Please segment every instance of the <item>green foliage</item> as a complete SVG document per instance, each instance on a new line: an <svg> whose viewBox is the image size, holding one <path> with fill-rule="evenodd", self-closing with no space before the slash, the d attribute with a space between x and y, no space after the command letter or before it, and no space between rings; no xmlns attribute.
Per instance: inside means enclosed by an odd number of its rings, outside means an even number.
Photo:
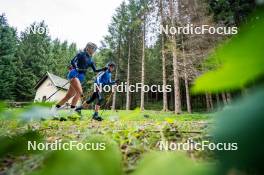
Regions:
<svg viewBox="0 0 264 175"><path fill-rule="evenodd" d="M16 94L16 99L20 101L26 101L30 100L31 101L35 94L33 93L35 92L32 86L34 86L35 85L38 78L30 71L33 71L29 68L23 68L23 65L21 64L19 65L21 69L20 69L16 72L17 76L17 77L21 77L16 80L15 90Z"/></svg>
<svg viewBox="0 0 264 175"><path fill-rule="evenodd" d="M216 153L221 163L221 168L219 174L226 174L230 169L235 168L239 170L249 172L253 174L257 174L263 172L263 168L262 161L264 154L262 137L264 130L263 124L264 120L263 115L264 117L264 103L262 103L264 95L263 87L260 87L253 95L243 100L238 102L231 107L223 111L218 113L216 117L217 119L216 123L217 127L214 131L215 142L220 143L237 143L238 150L234 151L217 151Z"/></svg>
<svg viewBox="0 0 264 175"><path fill-rule="evenodd" d="M133 175L158 175L162 173L162 174L167 175L179 174L186 175L194 175L192 174L200 175L204 175L209 174L211 175L215 173L214 169L212 165L211 166L201 163L194 162L194 161L188 158L184 155L179 153L168 152L164 153L156 152L151 152L148 156L147 154L139 165L137 171L134 172Z"/></svg>
<svg viewBox="0 0 264 175"><path fill-rule="evenodd" d="M82 143L88 143L92 144L105 143L106 150L90 151L80 151L76 150L70 151L57 151L51 152L43 162L44 166L39 170L29 174L36 175L47 175L45 174L54 175L61 174L68 175L72 175L76 174L83 175L89 174L98 175L119 175L123 174L122 172L121 155L116 144L103 137L94 137L87 139Z"/></svg>
<svg viewBox="0 0 264 175"><path fill-rule="evenodd" d="M53 61L52 65L49 70L51 72L58 76L65 77L67 73L67 67L69 66L70 62L70 60L78 53L76 53L77 51L76 44L71 44L69 45L67 41L62 42L62 43L57 39L56 39L51 43L52 45L52 61Z"/></svg>
<svg viewBox="0 0 264 175"><path fill-rule="evenodd" d="M7 107L6 103L0 103L0 119L5 120L15 120L25 124L31 121L39 121L43 119L50 118L51 116L51 112L50 107L51 107L53 103L36 103L28 104L22 108L7 108Z"/></svg>
<svg viewBox="0 0 264 175"><path fill-rule="evenodd" d="M221 66L217 69L209 72L196 79L193 89L194 92L217 92L225 90L235 89L239 89L253 82L264 74L264 68L263 70L264 60L263 58L264 56L263 52L264 48L264 41L261 36L264 29L264 15L263 11L259 11L259 12L255 14L255 20L245 26L242 27L238 35L234 37L230 41L218 48L213 58L220 60Z"/></svg>
<svg viewBox="0 0 264 175"><path fill-rule="evenodd" d="M6 108L6 104L5 103L0 101L0 115Z"/></svg>
<svg viewBox="0 0 264 175"><path fill-rule="evenodd" d="M15 97L14 91L15 85L16 80L17 78L14 73L18 69L16 65L16 60L14 56L15 56L16 51L17 39L16 32L14 28L10 27L5 16L6 15L0 15L0 73L1 77L0 82L0 99L4 100L9 99L14 99Z"/></svg>
<svg viewBox="0 0 264 175"><path fill-rule="evenodd" d="M5 100L30 101L33 99L35 91L34 87L39 79L48 71L53 72L57 75L65 77L67 73L67 67L70 61L75 55L77 51L76 45L74 43L70 44L66 41L62 43L57 39L53 41L47 33L42 34L29 30L30 27L40 27L49 28L44 22L36 23L36 22L32 24L23 32L17 37L16 30L8 25L5 15L1 15L0 18L0 71L1 76L0 83L0 99Z"/></svg>
<svg viewBox="0 0 264 175"><path fill-rule="evenodd" d="M102 151L83 151L75 150L71 151L33 152L37 154L27 156L23 159L23 163L20 159L14 159L12 166L8 167L6 172L16 174L20 172L27 174L114 174L119 175L133 171L137 171L137 163L142 157L144 158L143 154L151 150L157 150L156 144L163 136L169 141L174 141L176 130L178 135L177 140L181 141L191 136L188 134L179 134L183 131L197 131L206 132L205 125L198 125L199 121L206 121L209 117L201 114L187 115L183 115L176 118L174 114L165 112L147 111L143 113L138 109L131 111L118 111L120 112L105 111L104 119L101 123L89 120L93 111L85 111L83 120L70 120L62 122L51 120L46 120L41 122L33 120L29 120L25 123L21 123L20 119L22 115L34 118L35 119L44 113L40 106L29 106L23 109L13 109L11 110L21 116L15 120L1 120L0 128L0 132L4 139L4 142L9 143L5 148L0 147L3 152L3 159L7 158L7 154L13 156L27 155L31 152L24 152L23 146L27 145L27 140L35 140L38 142L52 142L59 139L66 142L75 140L84 143L95 143L106 142L106 150ZM24 137L25 133L32 132L33 129L43 137L39 140L36 138ZM162 158L165 162L172 160L169 155ZM177 159L179 161L185 160L185 158ZM15 151L17 148L23 149L19 151ZM203 137L201 134L197 137ZM157 170L161 167L157 166ZM36 117L32 117L34 114ZM15 147L10 145L16 145ZM0 167L2 166L0 161Z"/></svg>
<svg viewBox="0 0 264 175"><path fill-rule="evenodd" d="M97 68L98 67L102 67L106 66L106 63L112 60L114 56L113 57L113 53L111 49L105 48L101 48L99 53L95 55L94 59L96 63Z"/></svg>
<svg viewBox="0 0 264 175"><path fill-rule="evenodd" d="M193 114L187 114L177 115L172 112L166 112L158 111L146 110L142 112L141 112L139 108L134 109L136 110L128 110L130 111L122 110L114 111L110 110L106 110L103 114L103 118L112 120L111 119L111 117L115 116L120 120L128 121L135 120L133 121L148 120L152 119L150 120L162 121L167 118L169 118L173 120L174 121L187 121L206 120L207 120L213 117L207 114L197 114L199 113ZM92 110L83 110L82 112L84 116L84 117L89 118L92 116L93 112ZM145 117L147 116L148 118Z"/></svg>
<svg viewBox="0 0 264 175"><path fill-rule="evenodd" d="M32 31L28 32L30 28L36 27L37 28L41 27L45 28L49 28L48 27L43 21L39 23L34 23L29 27L25 30L27 31L21 33L21 38L20 36L21 41L19 44L18 53L18 57L22 60L23 64L23 68L28 69L30 69L32 74L33 74L37 77L41 77L42 76L49 70L49 66L52 65L51 54L51 42L50 44L51 39L46 32L42 34L38 33L33 33Z"/></svg>
<svg viewBox="0 0 264 175"><path fill-rule="evenodd" d="M254 1L250 0L235 0L237 1L229 0L210 0L208 1L211 14L213 12L215 21L224 23L226 25L230 25L228 26L234 25L238 25L245 20L248 15L254 10L255 6L256 6Z"/></svg>
<svg viewBox="0 0 264 175"><path fill-rule="evenodd" d="M108 28L109 34L105 37L104 41L106 49L100 51L99 54L101 60L105 61L104 64L110 59L112 59L117 63L118 69L118 78L123 82L125 82L128 76L128 57L129 59L129 66L130 84L135 84L141 81L140 79L141 75L142 42L143 20L146 16L145 22L148 20L148 11L152 1L146 1L130 0L126 2L122 2L113 15L112 20ZM146 84L150 82L153 84L158 83L161 73L155 69L161 68L160 64L161 60L159 56L160 51L156 48L148 49L146 45L146 57L145 62L146 74L149 74L146 77ZM131 93L131 103L130 110L138 106L137 102L139 98L139 93ZM124 94L118 93L116 103L117 108L124 108L124 102L120 102L124 99ZM107 49L111 50L111 57L105 53Z"/></svg>
<svg viewBox="0 0 264 175"><path fill-rule="evenodd" d="M0 137L0 143L1 141L0 148L0 158L1 158L9 154L16 155L22 155L31 153L35 152L33 151L28 150L28 141L34 142L33 141L39 142L40 140L41 142L42 136L37 132L33 131L30 131L12 136L4 136Z"/></svg>
<svg viewBox="0 0 264 175"><path fill-rule="evenodd" d="M34 91L34 87L37 81L52 67L51 52L51 43L50 45L51 40L47 33L40 34L36 32L34 33L28 29L31 27L33 28L35 26L36 28L40 27L47 28L46 24L43 21L39 23L34 23L23 32L21 34L19 45L18 44L17 58L19 61L19 71L13 72L19 77L18 81L16 85L17 99L28 101L33 99L35 90Z"/></svg>
<svg viewBox="0 0 264 175"><path fill-rule="evenodd" d="M27 101L32 100L34 96L35 90L34 88L38 80L48 71L49 71L61 77L65 77L67 73L67 68L69 64L71 59L76 55L77 49L75 44L69 44L65 40L62 44L57 38L52 42L50 36L46 33L41 34L30 32L31 33L26 32L30 29L25 30L21 35L17 53L19 70L15 72L19 78L17 81L15 92L16 90L17 99ZM39 23L33 23L31 26L48 28L44 22Z"/></svg>
<svg viewBox="0 0 264 175"><path fill-rule="evenodd" d="M125 173L140 174L215 174L217 170L222 174L230 174L231 169L257 174L261 174L263 153L260 139L263 132L263 105L262 100L264 96L263 87L253 95L248 97L242 102L228 108L216 116L217 120L213 134L215 142L238 142L239 151L221 151L215 152L219 161L219 169L213 164L209 164L192 160L185 155L172 152L151 152L158 150L156 143L161 140L182 142L194 135L192 131L198 131L197 138L201 140L206 136L211 115L197 114L190 114L175 115L168 112L146 111L142 112L137 108L133 111L105 111L103 115L104 122L90 121L92 111L88 110L84 112L84 120L80 120L74 115L68 117L71 121L60 122L48 120L41 122L35 120L49 114L49 109L44 106L32 106L22 109L5 109L4 105L0 104L1 118L12 118L8 116L20 116L18 120L0 120L1 139L0 156L4 159L7 155L18 156L27 154L25 148L28 140L42 140L42 132L46 142L61 139L66 142L74 139L84 143L90 142L94 143L107 142L106 151L57 151L40 153L44 158L44 162L35 162L37 169L24 174L99 174L121 175ZM264 44L261 38L263 29L263 12L260 12L257 19L242 28L240 34L227 43L218 48L216 52L212 54L212 68L217 67L216 71L209 72L198 79L194 88L194 92L216 92L233 89L238 89L247 85L263 75L263 48ZM67 42L60 43L57 39L53 43L47 34L34 34L23 32L19 43L17 52L3 48L6 52L2 59L11 66L13 55L7 55L16 53L17 62L16 76L20 78L16 80L16 98L26 100L31 99L33 95L33 85L45 72L50 69L59 75L64 76L64 66L75 53L75 45L68 46ZM127 53L129 44L133 43L131 49L131 75L133 75L132 83L138 81L139 74L142 38L136 36L142 35L142 15L145 11L143 1L130 0L128 4L124 2L117 11L109 28L110 35L105 38L110 49L104 47L97 57L101 66L110 57L119 62L120 69L119 76L126 78ZM145 71L149 74L149 83L159 82L158 78L159 72L154 69L160 69L160 55L158 45L152 48L146 49L146 63L154 67ZM1 27L7 31L0 42L5 42L12 30L8 27L5 19L1 18ZM196 158L198 152L187 152L191 156ZM12 74L4 74L6 79ZM46 26L43 22L36 25ZM133 101L137 101L137 97L133 97ZM27 121L20 124L21 119ZM12 88L6 87L13 93ZM14 163L19 165L22 161ZM223 4L228 2L218 1ZM32 160L31 156L26 159ZM224 5L225 9L229 7ZM231 23L235 20L231 19ZM23 82L27 82L26 86ZM137 163L142 158L139 164Z"/></svg>
<svg viewBox="0 0 264 175"><path fill-rule="evenodd" d="M264 43L262 37L261 38L264 27L264 15L263 11L257 11L253 16L254 19L241 28L240 33L225 44L221 45L211 57L213 61L220 63L218 68L216 70L206 73L197 79L193 91L196 92L219 92L229 90L240 89L246 86L250 88L248 96L241 98L234 104L226 108L221 112L216 115L216 126L213 132L214 140L217 143L224 143L228 144L237 143L238 150L228 151L215 151L216 155L219 161L218 174L227 174L231 173L244 174L260 174L263 172L262 159L264 155L261 138L264 130L262 123L263 123L263 104L264 92L261 78L263 77L264 73L263 65L264 65L263 55ZM255 85L260 87L258 88L254 88ZM252 83L253 87L249 87Z"/></svg>

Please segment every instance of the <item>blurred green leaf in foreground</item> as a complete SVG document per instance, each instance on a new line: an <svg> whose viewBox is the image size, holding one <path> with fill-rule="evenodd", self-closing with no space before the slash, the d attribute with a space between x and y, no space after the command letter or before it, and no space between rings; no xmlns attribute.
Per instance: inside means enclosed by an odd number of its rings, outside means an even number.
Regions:
<svg viewBox="0 0 264 175"><path fill-rule="evenodd" d="M21 155L31 153L32 153L35 151L29 151L27 147L28 143L28 141L41 141L43 137L38 132L34 131L29 131L24 133L12 136L4 136L0 137L0 158L1 158L9 154L17 155Z"/></svg>
<svg viewBox="0 0 264 175"><path fill-rule="evenodd" d="M238 35L233 37L232 39L225 44L220 45L216 51L209 58L221 64L216 70L210 71L201 76L196 80L195 85L192 90L196 93L213 92L220 92L241 89L246 86L253 84L255 86L249 86L251 93L243 98L237 99L237 102L218 113L216 117L216 126L213 134L215 143L237 143L238 150L229 151L223 150L216 151L216 155L219 162L218 174L263 174L263 160L264 154L262 136L264 132L264 128L263 124L264 120L264 105L263 101L264 97L263 79L264 71L264 41L263 37L264 27L264 13L263 9L259 9L249 20L247 24L242 27Z"/></svg>
<svg viewBox="0 0 264 175"><path fill-rule="evenodd" d="M61 174L66 175L85 175L89 174L94 175L123 175L121 159L121 154L116 144L108 139L101 137L92 136L94 137L85 140L84 143L106 143L106 150L100 150L96 151L94 150L90 151L82 150L83 151L77 150L72 150L54 151L50 153L44 161L42 168L32 173L32 175L57 175Z"/></svg>
<svg viewBox="0 0 264 175"><path fill-rule="evenodd" d="M264 125L263 127L264 119L264 103L262 102L264 98L264 91L260 89L251 96L241 101L229 108L217 114L216 128L214 132L215 142L220 143L237 143L238 150L234 151L217 151L216 153L221 163L220 174L225 174L232 169L236 169L251 174L261 174L263 171L263 160L264 154L263 145L263 141Z"/></svg>
<svg viewBox="0 0 264 175"><path fill-rule="evenodd" d="M192 90L196 93L207 92L220 92L226 90L231 90L238 89L242 88L248 84L253 82L259 78L264 74L264 41L263 37L264 27L264 13L263 9L261 9L253 14L255 15L248 19L252 20L247 24L241 27L239 34L233 37L228 43L220 45L216 50L210 57L210 59L216 59L221 65L216 70L210 71L197 78L195 82L195 85Z"/></svg>
<svg viewBox="0 0 264 175"><path fill-rule="evenodd" d="M135 175L158 175L162 174L167 175L194 175L192 174L199 175L210 175L215 174L215 172L214 165L211 165L207 163L199 163L192 160L185 155L180 153L170 152L152 152L147 155L144 158L140 163L137 170L132 174Z"/></svg>

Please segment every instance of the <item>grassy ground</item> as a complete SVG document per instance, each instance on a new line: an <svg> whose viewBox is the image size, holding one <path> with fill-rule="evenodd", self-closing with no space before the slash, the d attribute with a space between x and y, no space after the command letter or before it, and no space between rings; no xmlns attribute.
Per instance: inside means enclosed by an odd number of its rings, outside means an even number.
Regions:
<svg viewBox="0 0 264 175"><path fill-rule="evenodd" d="M36 131L43 136L43 139L48 142L52 142L56 140L70 141L74 140L82 142L88 138L102 136L109 139L117 144L122 156L122 160L123 168L126 173L130 173L136 169L138 160L140 160L143 154L155 150L159 150L157 143L162 140L178 142L184 142L190 137L197 140L208 137L208 131L211 127L212 115L204 114L188 114L176 115L171 112L150 111L140 112L139 110L127 111L105 111L101 114L105 120L101 122L91 120L91 118L93 111L89 110L83 111L83 119L81 121L77 115L67 116L67 112L62 116L67 118L67 121L58 121L50 120L40 121L20 122L17 117L15 120L0 120L0 133L2 137L19 135L28 131ZM34 154L33 155L24 153L17 156L11 156L7 154L1 159L0 166L0 172L8 174L23 174L38 169L44 164L45 157L46 153ZM188 152L189 156L199 160L200 159L212 159L211 153L198 151Z"/></svg>
<svg viewBox="0 0 264 175"><path fill-rule="evenodd" d="M138 109L135 110L128 110L130 111L122 110L112 111L110 110L100 111L100 113L98 114L102 115L103 118L111 120L113 118L119 119L122 120L130 120L134 121L145 120L150 120L161 121L165 120L170 119L177 121L185 121L204 120L211 119L212 115L206 114L198 114L200 113L194 114L185 114L177 115L172 112L153 111L149 110L142 112ZM92 116L93 112L92 110L83 110L83 115L88 118Z"/></svg>

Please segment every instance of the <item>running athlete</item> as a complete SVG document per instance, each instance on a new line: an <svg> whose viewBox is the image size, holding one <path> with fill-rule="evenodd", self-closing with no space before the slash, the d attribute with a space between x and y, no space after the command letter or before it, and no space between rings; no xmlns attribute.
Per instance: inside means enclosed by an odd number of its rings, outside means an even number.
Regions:
<svg viewBox="0 0 264 175"><path fill-rule="evenodd" d="M89 104L96 100L97 100L97 102L95 106L95 111L93 115L93 119L98 121L102 121L103 120L101 116L98 115L98 113L104 99L102 94L98 88L96 88L90 98L79 107L77 107L75 111L81 114L81 110L84 109L88 108ZM111 85L116 84L120 81L118 80L113 81L111 80L112 72L115 67L115 63L111 62L107 64L107 70L104 72L100 72L96 79L94 83L98 86L94 86L96 87L103 87L106 85Z"/></svg>
<svg viewBox="0 0 264 175"><path fill-rule="evenodd" d="M69 99L73 97L71 104L71 109L75 109L76 105L78 101L83 95L82 83L84 82L85 78L85 74L89 67L91 67L94 72L99 72L108 70L107 69L107 67L100 69L96 69L96 67L93 61L92 57L95 52L97 48L96 44L89 42L86 46L84 50L76 55L71 61L71 67L67 77L70 82L70 86L65 97L54 106L53 109L54 112L63 106Z"/></svg>

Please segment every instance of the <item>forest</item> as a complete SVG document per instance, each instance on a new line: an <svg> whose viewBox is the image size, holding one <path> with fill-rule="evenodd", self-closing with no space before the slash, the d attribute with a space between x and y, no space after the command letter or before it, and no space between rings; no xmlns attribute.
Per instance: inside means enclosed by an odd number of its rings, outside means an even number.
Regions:
<svg viewBox="0 0 264 175"><path fill-rule="evenodd" d="M175 111L175 113L181 113L181 111L195 112L204 111L211 111L231 101L233 96L237 96L240 92L235 92L225 91L214 94L206 93L198 95L194 95L190 93L190 88L196 78L203 73L217 66L213 63L205 62L216 46L223 41L228 39L231 36L206 34L204 35L185 35L169 36L163 33L158 33L160 25L179 26L185 26L190 23L197 26L205 24L213 26L221 25L228 26L239 26L254 9L256 4L251 1L231 2L220 1L223 3L217 2L213 1L199 3L192 1L179 1L178 3L166 1L132 1L128 3L123 2L113 15L111 24L109 26L109 33L102 41L100 50L95 57L96 63L99 68L104 65L110 60L115 61L118 66L115 73L115 77L129 84L133 84L140 82L143 84L172 85L175 89L169 93L122 93L114 94L111 107L114 109L134 109L138 107L142 109L154 109ZM35 22L19 35L15 28L8 25L8 17L2 14L1 19L1 72L2 76L0 88L2 93L0 99L11 101L33 101L35 92L34 87L40 78L48 71L54 74L62 77L66 77L70 60L76 55L78 51L76 44L56 39L52 40L46 31L42 34L27 32L34 26L48 28L44 21ZM92 79L92 73L87 80ZM87 84L87 88L91 87Z"/></svg>
<svg viewBox="0 0 264 175"><path fill-rule="evenodd" d="M45 115L53 103L34 103L37 82L48 72L66 79L70 62L76 54L84 49L71 42L52 38L48 32L36 33L29 29L36 27L49 28L47 21L35 21L19 34L15 26L11 26L5 13L0 15L0 142L0 174L96 174L101 175L144 174L230 174L234 175L261 174L263 170L262 161L264 154L262 147L261 134L264 130L263 123L263 112L264 41L262 32L264 31L264 2L259 0L127 0L121 3L112 16L108 26L108 32L102 39L98 50L93 58L97 67L102 68L110 61L117 63L112 79L118 79L128 85L134 84L171 86L172 91L150 92L116 92L105 94L109 98L102 108L101 114L105 120L101 123L89 120L93 110L85 110L85 120L76 114L69 116L65 110L62 115L63 121L54 121ZM27 151L27 141L52 142L62 139L64 143L75 139L82 143L92 143L105 142L107 147L106 151L48 151ZM234 151L213 149L174 151L172 147L165 151L160 150L159 142L178 143L188 142L189 146L202 143L205 139L215 143L236 143L238 149ZM235 34L212 34L207 32L203 34L165 33L161 29L166 26L182 29L191 25L195 27L204 25L232 29ZM85 98L93 89L94 73L90 70L83 85ZM11 104L15 102L27 102L22 108L13 108Z"/></svg>

